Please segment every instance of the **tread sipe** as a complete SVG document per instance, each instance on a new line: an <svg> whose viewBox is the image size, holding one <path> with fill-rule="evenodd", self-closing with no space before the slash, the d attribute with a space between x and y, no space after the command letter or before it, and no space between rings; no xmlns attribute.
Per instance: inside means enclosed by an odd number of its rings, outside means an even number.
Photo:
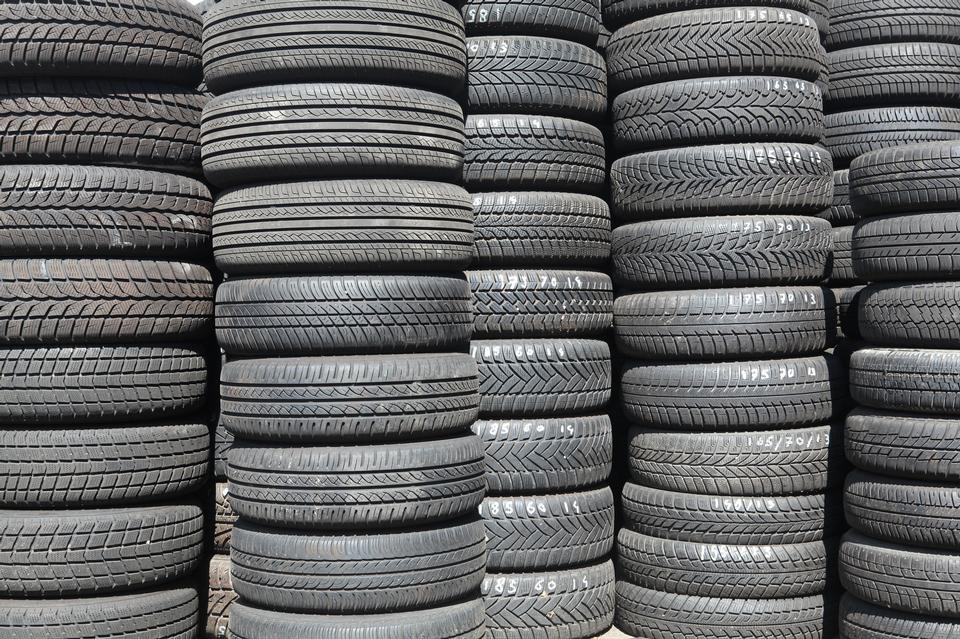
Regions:
<svg viewBox="0 0 960 639"><path fill-rule="evenodd" d="M809 13L811 0L757 0L753 1L737 0L603 0L602 4L605 23L611 28L618 28L626 24L661 14L711 7L736 6L741 7L753 4L769 7L784 8Z"/></svg>
<svg viewBox="0 0 960 639"><path fill-rule="evenodd" d="M564 39L592 46L597 42L602 26L599 3L594 0L467 0L461 4L461 10L467 33L472 36L487 35L509 35L519 33Z"/></svg>
<svg viewBox="0 0 960 639"><path fill-rule="evenodd" d="M960 348L960 331L955 320L960 314L960 284L953 282L924 284L874 285L863 290L859 297L859 318L860 332L865 340L876 345L947 349Z"/></svg>
<svg viewBox="0 0 960 639"><path fill-rule="evenodd" d="M852 162L850 171L851 183L850 200L860 216L869 216L889 213L930 212L940 210L960 210L960 142L945 141L891 148L865 154Z"/></svg>
<svg viewBox="0 0 960 639"><path fill-rule="evenodd" d="M879 409L939 414L956 415L960 409L960 351L951 350L897 349L875 347L861 349L854 353L850 362L850 388L853 399L863 405Z"/></svg>
<svg viewBox="0 0 960 639"><path fill-rule="evenodd" d="M960 139L960 109L943 106L890 106L829 113L825 116L825 142L837 169L846 168L858 157L869 152L900 146Z"/></svg>
<svg viewBox="0 0 960 639"><path fill-rule="evenodd" d="M831 25L825 36L825 45L832 50L889 42L941 42L960 43L960 9L955 0L831 0Z"/></svg>
<svg viewBox="0 0 960 639"><path fill-rule="evenodd" d="M861 221L853 232L853 264L858 278L871 281L927 281L960 279L960 212L941 212L878 216Z"/></svg>
<svg viewBox="0 0 960 639"><path fill-rule="evenodd" d="M934 618L922 615L899 612L871 605L845 593L840 602L840 629L844 638L851 639L955 639L960 636L960 622L948 619Z"/></svg>

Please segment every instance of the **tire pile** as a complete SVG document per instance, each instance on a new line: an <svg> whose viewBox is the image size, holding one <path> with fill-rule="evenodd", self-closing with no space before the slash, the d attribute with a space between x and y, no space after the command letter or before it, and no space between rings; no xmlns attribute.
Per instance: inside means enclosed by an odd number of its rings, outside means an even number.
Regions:
<svg viewBox="0 0 960 639"><path fill-rule="evenodd" d="M203 98L195 88L200 80L200 18L192 8L175 0L113 0L108 11L97 2L56 1L4 3L0 8L0 39L4 53L0 79L0 164L0 423L0 636L43 639L116 636L170 639L196 635L200 599L192 581L201 561L205 527L198 492L204 487L209 466L210 435L204 408L207 378L206 343L213 329L213 278L202 262L208 256L212 197L196 176L200 169L199 128Z"/></svg>
<svg viewBox="0 0 960 639"><path fill-rule="evenodd" d="M468 272L475 318L471 350L480 368L480 418L473 430L484 442L489 495L480 508L488 543L487 572L482 588L487 614L487 637L494 639L589 639L606 631L612 625L615 601L613 562L614 496L607 483L612 465L612 428L605 410L611 394L611 352L604 338L612 323L613 283L603 271L610 252L610 209L601 197L607 180L603 134L598 127L607 111L606 65L594 48L600 28L599 4L587 0L475 0L461 6L467 32L467 99L465 183L473 195L476 231L473 270Z"/></svg>
<svg viewBox="0 0 960 639"><path fill-rule="evenodd" d="M231 578L238 600L229 611L229 633L237 639L274 639L278 637L483 637L485 615L480 593L486 555L484 528L476 513L485 493L483 447L470 428L479 413L478 368L467 350L473 323L469 285L463 272L472 254L473 216L470 197L460 184L464 154L464 121L458 101L465 81L464 29L460 13L440 0L285 1L231 0L209 6L204 23L204 65L208 87L217 95L203 112L202 136L204 173L221 190L214 207L214 252L227 280L217 291L217 336L228 357L221 376L221 419L234 438L227 464L229 500L238 518L231 537Z"/></svg>
<svg viewBox="0 0 960 639"><path fill-rule="evenodd" d="M861 333L870 346L855 352L851 361L851 394L862 406L848 416L846 440L847 457L858 468L848 476L845 491L846 518L853 530L845 536L839 555L841 581L848 593L842 603L841 631L849 639L884 637L930 639L960 635L960 471L957 432L960 409L960 337L957 324L960 265L960 142L939 142L875 151L856 158L851 167L851 200L861 219L854 234L853 257L857 274L873 283L863 291L859 304Z"/></svg>
<svg viewBox="0 0 960 639"><path fill-rule="evenodd" d="M836 621L835 554L842 527L838 489L842 479L842 426L832 422L845 411L846 371L836 356L822 354L834 336L833 296L822 286L831 252L830 224L815 216L831 204L833 173L829 155L817 144L824 132L821 91L816 84L826 59L808 3L787 0L764 7L738 7L726 2L607 0L604 18L614 31L607 50L612 95L613 144L618 157L611 169L613 279L620 289L613 311L618 351L625 357L621 380L622 408L630 421L629 480L622 495L624 525L618 539L617 627L635 637L831 637Z"/></svg>

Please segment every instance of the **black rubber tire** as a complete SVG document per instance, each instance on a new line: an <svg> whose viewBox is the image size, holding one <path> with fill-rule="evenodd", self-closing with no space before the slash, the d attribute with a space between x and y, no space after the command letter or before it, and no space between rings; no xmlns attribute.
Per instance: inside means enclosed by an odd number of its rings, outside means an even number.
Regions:
<svg viewBox="0 0 960 639"><path fill-rule="evenodd" d="M856 223L863 214L854 210L851 200L850 169L836 170L833 175L834 195L830 206L820 213L819 217L827 220L835 227L849 226Z"/></svg>
<svg viewBox="0 0 960 639"><path fill-rule="evenodd" d="M825 597L820 595L783 599L735 599L700 597L654 591L621 580L617 585L617 608L616 627L631 635L659 639L687 639L691 637L715 639L829 639L833 636L830 626L835 623L835 615L825 609Z"/></svg>
<svg viewBox="0 0 960 639"><path fill-rule="evenodd" d="M860 297L866 287L861 285L833 289L833 293L837 306L836 314L837 320L837 327L836 334L838 341L845 340L857 340L861 339L859 324Z"/></svg>
<svg viewBox="0 0 960 639"><path fill-rule="evenodd" d="M718 78L695 78L660 83L631 90L620 94L612 102L613 137L620 152L630 152L659 149L667 147L686 147L728 143L761 142L783 142L816 143L824 136L823 99L819 90L814 84L794 79L768 76L727 76Z"/></svg>
<svg viewBox="0 0 960 639"><path fill-rule="evenodd" d="M615 599L614 568L612 562L608 562L571 569L546 572L501 573L488 574L483 581L482 591L487 613L487 635L488 639L550 639L557 637L584 639L601 635L611 627L614 615Z"/></svg>
<svg viewBox="0 0 960 639"><path fill-rule="evenodd" d="M228 280L217 289L217 336L221 349L232 355L281 355L434 352L452 351L464 347L470 338L473 321L469 285L463 275L316 275L267 278L244 278Z"/></svg>
<svg viewBox="0 0 960 639"><path fill-rule="evenodd" d="M595 196L554 192L516 192L474 193L473 204L475 215L474 268L492 268L508 266L550 266L568 268L583 266L600 267L606 265L610 254L611 221L609 208L605 201Z"/></svg>
<svg viewBox="0 0 960 639"><path fill-rule="evenodd" d="M950 415L960 414L960 351L951 350L892 349L891 348L863 348L852 355L850 366L850 389L852 398L864 406L880 409Z"/></svg>
<svg viewBox="0 0 960 639"><path fill-rule="evenodd" d="M443 607L381 614L337 615L298 614L258 609L239 603L232 606L230 632L235 639L276 639L281 636L302 639L395 639L420 636L438 639L485 639L484 626L485 615L482 601L477 597L472 600Z"/></svg>
<svg viewBox="0 0 960 639"><path fill-rule="evenodd" d="M798 284L814 284L824 278L831 249L830 224L818 218L793 216L720 217L643 222L620 227L614 230L612 241L612 273L615 282L634 289L677 289Z"/></svg>
<svg viewBox="0 0 960 639"><path fill-rule="evenodd" d="M828 113L825 117L825 142L832 155L836 169L848 168L854 159L869 152L894 147L939 141L960 140L960 109L941 106L892 106Z"/></svg>
<svg viewBox="0 0 960 639"><path fill-rule="evenodd" d="M787 359L721 363L661 364L625 362L621 385L625 416L646 427L683 430L738 430L762 428L770 429L824 423L841 414L847 403L846 383L847 371L840 360L831 355Z"/></svg>
<svg viewBox="0 0 960 639"><path fill-rule="evenodd" d="M625 157L613 162L610 171L612 209L615 222L620 224L663 218L755 214L818 214L830 204L832 162L828 153L818 146L788 143L755 143L690 147L649 152Z"/></svg>
<svg viewBox="0 0 960 639"><path fill-rule="evenodd" d="M960 313L960 284L953 282L943 283L886 285L869 286L860 294L859 303L860 333L866 341L883 346L953 349L960 349L960 330L955 319Z"/></svg>
<svg viewBox="0 0 960 639"><path fill-rule="evenodd" d="M830 30L831 10L831 5L834 0L810 0L810 7L807 12L817 25L822 41L826 36Z"/></svg>
<svg viewBox="0 0 960 639"><path fill-rule="evenodd" d="M778 496L736 497L719 498L715 496L665 491L627 482L624 487L621 501L625 526L645 535L680 541L725 544L800 544L824 539L840 533L847 528L843 519L841 497L838 493Z"/></svg>
<svg viewBox="0 0 960 639"><path fill-rule="evenodd" d="M833 285L844 285L853 284L859 281L857 273L854 268L853 247L854 226L845 226L832 229L833 250L830 262L830 271L829 282Z"/></svg>
<svg viewBox="0 0 960 639"><path fill-rule="evenodd" d="M347 177L375 178L380 177L459 181L463 163L464 145L463 115L459 104L450 98L421 90L382 85L329 83L288 85L242 90L214 98L204 109L202 126L203 166L206 179L220 187L269 181Z"/></svg>
<svg viewBox="0 0 960 639"><path fill-rule="evenodd" d="M602 335L613 323L613 286L609 276L603 273L565 270L514 270L467 271L466 276L470 284L474 319L473 337L478 339L505 337L570 337Z"/></svg>
<svg viewBox="0 0 960 639"><path fill-rule="evenodd" d="M592 414L605 407L611 396L611 353L606 341L567 339L539 339L535 340L476 340L470 343L470 352L478 362L480 383L480 414L485 417L540 417L575 414Z"/></svg>
<svg viewBox="0 0 960 639"><path fill-rule="evenodd" d="M221 418L227 430L244 439L296 443L345 443L420 439L443 436L462 431L475 421L479 411L478 375L476 362L469 354L445 354L265 359L236 360L226 363L221 374Z"/></svg>
<svg viewBox="0 0 960 639"><path fill-rule="evenodd" d="M895 412L882 412L864 408L857 408L847 416L845 436L846 456L854 465L865 470L889 476L940 482L960 483L960 420L952 417L941 417Z"/></svg>
<svg viewBox="0 0 960 639"><path fill-rule="evenodd" d="M869 537L896 544L934 549L960 549L960 487L946 483L937 484L889 478L859 471L851 472L846 481L844 500L846 520L853 529Z"/></svg>
<svg viewBox="0 0 960 639"><path fill-rule="evenodd" d="M531 35L554 37L594 46L603 28L598 0L466 0L460 5L468 36L489 35L510 35L520 33Z"/></svg>
<svg viewBox="0 0 960 639"><path fill-rule="evenodd" d="M229 554L233 528L236 524L238 517L232 507L227 483L218 481L214 488L214 532L213 543L214 553Z"/></svg>
<svg viewBox="0 0 960 639"><path fill-rule="evenodd" d="M770 431L722 433L684 432L665 432L637 428L630 431L629 454L629 467L632 479L644 485L664 490L706 495L749 496L770 496L825 492L842 483L845 469L842 424Z"/></svg>
<svg viewBox="0 0 960 639"><path fill-rule="evenodd" d="M606 161L603 133L594 126L577 120L548 116L506 115L469 115L466 120L466 140L463 180L470 191L497 190L534 190L565 191L593 194L603 193L606 177Z"/></svg>
<svg viewBox="0 0 960 639"><path fill-rule="evenodd" d="M56 78L13 78L0 81L0 126L4 132L0 147L0 164L47 163L114 165L141 168L159 168L181 172L198 173L200 162L200 115L206 99L193 89L158 83L115 80Z"/></svg>
<svg viewBox="0 0 960 639"><path fill-rule="evenodd" d="M91 2L80 3L61 0L49 2L17 2L0 5L0 21L4 26L0 36L0 48L5 53L0 77L29 76L151 79L195 86L201 79L200 56L201 18L194 8L176 0L120 0L104 6Z"/></svg>
<svg viewBox="0 0 960 639"><path fill-rule="evenodd" d="M844 535L839 554L840 579L843 586L850 594L864 601L887 609L942 618L960 619L960 586L955 577L960 571L960 557L955 550L949 552L905 547L873 539L852 531Z"/></svg>
<svg viewBox="0 0 960 639"><path fill-rule="evenodd" d="M871 281L948 281L960 279L960 212L927 213L879 216L861 221L855 229L853 239L853 257L856 274L861 279Z"/></svg>
<svg viewBox="0 0 960 639"><path fill-rule="evenodd" d="M622 580L651 590L702 597L718 597L736 599L779 599L815 595L823 592L832 577L828 568L829 556L836 552L836 543L820 541L786 545L731 545L669 540L640 534L624 528L619 531L617 541L618 570Z"/></svg>
<svg viewBox="0 0 960 639"><path fill-rule="evenodd" d="M0 560L0 591L4 598L40 599L113 594L170 583L192 573L198 566L203 547L203 515L198 506L157 506L117 509L62 511L38 511L8 510L0 511L0 546L6 550Z"/></svg>
<svg viewBox="0 0 960 639"><path fill-rule="evenodd" d="M92 426L87 428L69 427L17 429L8 427L0 431L0 506L7 508L81 508L144 503L194 492L207 482L210 436L207 424L187 421L115 426L107 428Z"/></svg>
<svg viewBox="0 0 960 639"><path fill-rule="evenodd" d="M21 639L69 639L102 637L118 634L127 639L192 639L196 637L199 612L199 596L193 588L183 588L94 598L37 600L0 600L0 634Z"/></svg>
<svg viewBox="0 0 960 639"><path fill-rule="evenodd" d="M303 0L293 3L282 0L236 0L213 6L205 17L203 33L203 55L204 79L212 92L219 94L246 87L314 82L362 82L408 84L452 94L462 88L465 76L464 26L456 8L441 0L364 0L345 2L325 0Z"/></svg>
<svg viewBox="0 0 960 639"><path fill-rule="evenodd" d="M488 490L491 495L546 494L570 492L605 482L610 477L613 455L613 435L611 421L608 415L512 420L478 420L471 428L481 439L484 446Z"/></svg>
<svg viewBox="0 0 960 639"><path fill-rule="evenodd" d="M831 24L825 42L828 49L833 50L886 42L914 42L923 41L960 43L960 9L954 0L831 0Z"/></svg>
<svg viewBox="0 0 960 639"><path fill-rule="evenodd" d="M367 444L355 446L321 446L292 448L285 444L235 443L229 454L229 489L232 508L244 521L283 528L305 528L311 531L409 527L456 519L476 511L482 501L486 486L481 442L475 435L469 435L410 443Z"/></svg>
<svg viewBox="0 0 960 639"><path fill-rule="evenodd" d="M242 600L255 607L294 612L365 614L429 608L464 599L476 592L483 578L485 555L484 526L478 519L439 527L385 533L373 531L363 535L350 534L324 535L258 527L241 522L234 530L232 541L232 577L235 590Z"/></svg>
<svg viewBox="0 0 960 639"><path fill-rule="evenodd" d="M5 381L0 388L0 421L7 425L113 422L178 416L199 410L206 400L207 366L202 352L193 347L169 346L140 347L128 346L44 347L0 349L0 376Z"/></svg>
<svg viewBox="0 0 960 639"><path fill-rule="evenodd" d="M842 636L848 639L957 639L960 635L960 622L950 620L893 611L871 605L845 594L840 602L840 629Z"/></svg>
<svg viewBox="0 0 960 639"><path fill-rule="evenodd" d="M615 505L613 493L608 486L584 492L529 496L487 497L480 506L479 512L486 528L487 550L487 570L491 572L525 572L562 569L600 561L613 550Z"/></svg>
<svg viewBox="0 0 960 639"><path fill-rule="evenodd" d="M213 456L214 476L217 478L226 478L227 456L229 449L232 445L234 437L225 427L222 419L218 415L214 429L214 439Z"/></svg>
<svg viewBox="0 0 960 639"><path fill-rule="evenodd" d="M498 35L468 38L466 46L469 78L465 108L470 114L491 113L522 113L559 116L585 120L600 119L607 111L606 65L603 57L590 47L570 41L548 37L524 35Z"/></svg>
<svg viewBox="0 0 960 639"><path fill-rule="evenodd" d="M461 270L469 264L472 255L473 217L469 195L461 187L444 183L401 180L331 180L261 185L227 191L218 197L213 220L213 246L218 268L230 274L330 272L334 270L382 272L412 270Z"/></svg>
<svg viewBox="0 0 960 639"><path fill-rule="evenodd" d="M960 143L948 141L885 149L866 154L851 162L851 200L859 215L865 216L889 213L927 212L960 209Z"/></svg>
<svg viewBox="0 0 960 639"><path fill-rule="evenodd" d="M733 7L726 6L695 9L664 14L633 23L614 32L607 49L608 70L611 92L615 94L634 88L678 79L718 76L781 76L810 81L816 80L825 65L825 55L815 23L808 15L789 10Z"/></svg>
<svg viewBox="0 0 960 639"><path fill-rule="evenodd" d="M209 562L208 579L207 607L204 626L206 639L222 639L228 637L229 623L231 609L237 600L237 595L233 589L230 571L230 559L228 555L214 555Z"/></svg>
<svg viewBox="0 0 960 639"><path fill-rule="evenodd" d="M811 286L743 289L719 289L642 293L618 297L614 305L614 320L618 353L646 360L683 361L723 360L802 355L823 351L834 336L834 302L832 294L826 289Z"/></svg>
<svg viewBox="0 0 960 639"><path fill-rule="evenodd" d="M730 6L743 7L755 4L768 7L783 8L804 12L809 12L811 0L659 0L602 0L605 23L611 28L617 28L633 22L657 15L700 8Z"/></svg>

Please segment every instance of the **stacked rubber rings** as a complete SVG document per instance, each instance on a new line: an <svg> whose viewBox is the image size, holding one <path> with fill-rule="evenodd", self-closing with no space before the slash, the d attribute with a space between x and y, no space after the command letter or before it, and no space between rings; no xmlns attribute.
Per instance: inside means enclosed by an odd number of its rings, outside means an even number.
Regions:
<svg viewBox="0 0 960 639"><path fill-rule="evenodd" d="M487 636L496 639L550 638L589 639L606 631L613 624L615 571L609 558L614 536L614 497L607 484L612 462L611 422L605 411L611 390L611 351L604 338L612 323L613 283L603 271L610 251L610 215L602 196L606 181L604 139L599 128L607 109L606 64L595 48L600 26L599 5L592 1L475 0L461 6L467 32L466 155L464 173L476 213L475 259L468 273L475 315L472 351L480 370L481 418L473 428L485 445L489 495L480 509L488 540L487 573L482 589L487 611Z"/></svg>
<svg viewBox="0 0 960 639"><path fill-rule="evenodd" d="M859 469L848 475L845 493L846 518L853 530L845 536L840 552L841 580L848 593L843 602L841 630L848 639L894 636L922 639L952 636L960 631L960 589L956 586L960 568L960 477L957 433L960 422L960 332L957 324L960 284L960 142L940 142L875 151L855 159L851 167L851 201L860 220L854 234L854 265L859 276L872 282L859 296L860 333L869 346L854 353L851 362L851 393L862 406L848 416L846 438L847 457Z"/></svg>
<svg viewBox="0 0 960 639"><path fill-rule="evenodd" d="M213 282L210 270L200 263L209 253L211 195L195 177L200 170L200 18L194 9L175 0L116 0L109 5L56 1L0 5L0 42L4 52L0 83L0 163L0 413L0 636L55 639L114 636L189 637L198 627L199 596L189 581L201 562L204 531L198 492L207 480L210 440L208 417L201 413L206 399L207 367L204 340L212 336Z"/></svg>
<svg viewBox="0 0 960 639"><path fill-rule="evenodd" d="M630 435L630 479L622 493L624 527L618 535L617 627L641 637L825 636L836 615L835 596L823 593L835 585L834 555L842 525L836 488L842 479L841 426L832 422L845 411L846 372L838 358L822 354L834 337L833 295L822 286L831 252L830 224L814 216L832 202L832 164L818 143L824 132L821 89L815 84L824 69L825 54L807 2L787 1L749 8L722 2L625 0L606 4L607 25L616 28L608 46L614 144L618 157L611 169L613 279L622 291L613 308L618 351L626 357L621 376L622 409L635 426Z"/></svg>

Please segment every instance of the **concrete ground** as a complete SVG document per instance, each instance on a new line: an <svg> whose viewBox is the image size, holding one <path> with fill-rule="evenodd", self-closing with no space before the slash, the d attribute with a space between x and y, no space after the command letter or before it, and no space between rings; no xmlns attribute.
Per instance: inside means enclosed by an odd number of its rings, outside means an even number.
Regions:
<svg viewBox="0 0 960 639"><path fill-rule="evenodd" d="M615 628L595 639L632 639L630 636L623 633Z"/></svg>

